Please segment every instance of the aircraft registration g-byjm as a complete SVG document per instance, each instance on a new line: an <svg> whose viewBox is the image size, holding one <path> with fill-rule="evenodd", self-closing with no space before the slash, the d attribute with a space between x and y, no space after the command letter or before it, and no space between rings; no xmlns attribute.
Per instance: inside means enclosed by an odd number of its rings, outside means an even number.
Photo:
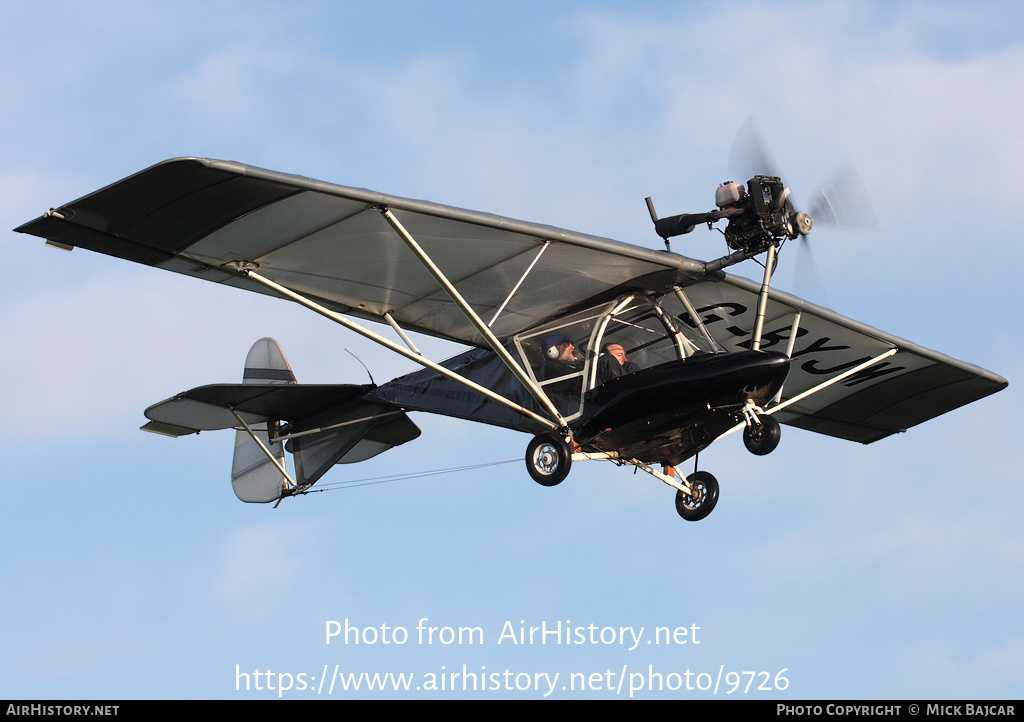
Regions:
<svg viewBox="0 0 1024 722"><path fill-rule="evenodd" d="M796 211L778 176L764 175L718 187L715 211L659 219L647 203L666 250L654 250L561 229L216 160L170 159L54 210L16 229L67 251L77 247L231 286L289 299L425 367L381 385L299 385L276 341L261 338L249 353L242 383L198 386L147 408L145 430L177 436L218 429L236 429L232 483L242 502L273 502L306 492L335 464L362 461L420 435L408 411L437 413L531 433L525 461L533 480L550 487L564 480L574 462L601 458L641 469L674 488L676 509L685 520L704 519L718 502L719 484L706 470L678 476L674 469L722 437L741 428L748 451L768 455L780 441L780 423L863 443L876 441L1007 387L1003 377L887 334L769 287L780 245L811 231L812 217ZM709 263L671 253L668 238L725 219L729 254ZM407 332L422 333L464 344L470 349L440 363L424 358ZM724 273L723 268L765 254L761 284ZM382 336L360 322L386 322L395 335Z"/></svg>

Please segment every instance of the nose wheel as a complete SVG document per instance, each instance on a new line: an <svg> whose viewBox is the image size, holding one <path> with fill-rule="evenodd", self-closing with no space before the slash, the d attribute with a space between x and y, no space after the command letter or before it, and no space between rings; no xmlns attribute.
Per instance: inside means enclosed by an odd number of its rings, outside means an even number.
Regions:
<svg viewBox="0 0 1024 722"><path fill-rule="evenodd" d="M687 494L681 490L677 490L675 502L677 512L684 519L688 521L698 521L703 519L711 513L717 503L719 496L719 485L716 478L707 471L696 471L687 478L687 482L693 494Z"/></svg>
<svg viewBox="0 0 1024 722"><path fill-rule="evenodd" d="M753 454L761 456L769 454L778 446L781 436L781 428L779 422L772 416L765 414L760 414L753 420L748 422L743 434L744 446Z"/></svg>

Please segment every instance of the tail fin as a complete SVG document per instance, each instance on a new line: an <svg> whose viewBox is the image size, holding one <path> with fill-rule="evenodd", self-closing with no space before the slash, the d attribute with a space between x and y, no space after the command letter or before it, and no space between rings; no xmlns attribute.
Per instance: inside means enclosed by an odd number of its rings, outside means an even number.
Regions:
<svg viewBox="0 0 1024 722"><path fill-rule="evenodd" d="M262 503L274 501L281 498L287 479L246 431L237 430L235 442L231 476L233 489L237 497L244 502ZM295 376L278 342L271 338L263 338L254 343L247 356L243 376L243 384L268 384L277 385L296 384ZM285 462L285 451L281 442L269 443L268 423L254 424L251 428L282 466Z"/></svg>

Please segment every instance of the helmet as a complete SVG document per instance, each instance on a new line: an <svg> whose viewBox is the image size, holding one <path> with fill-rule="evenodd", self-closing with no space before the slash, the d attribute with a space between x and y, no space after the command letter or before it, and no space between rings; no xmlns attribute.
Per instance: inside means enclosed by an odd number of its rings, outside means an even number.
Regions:
<svg viewBox="0 0 1024 722"><path fill-rule="evenodd" d="M542 345L545 357L552 360L557 359L559 355L558 346L563 343L571 343L571 340L566 335L558 333L552 333L544 337Z"/></svg>

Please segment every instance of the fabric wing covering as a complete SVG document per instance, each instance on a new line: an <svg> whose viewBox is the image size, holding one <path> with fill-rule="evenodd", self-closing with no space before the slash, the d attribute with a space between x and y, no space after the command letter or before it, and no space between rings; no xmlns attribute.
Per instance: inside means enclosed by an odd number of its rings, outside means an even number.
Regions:
<svg viewBox="0 0 1024 722"><path fill-rule="evenodd" d="M799 395L896 347L899 352L866 368L779 411L775 416L780 422L832 436L868 444L1006 388L1007 381L996 374L952 358L858 322L785 293L773 290L767 307L761 349L786 352L796 315L800 311L790 371L780 403ZM711 334L729 351L749 348L760 284L732 275L687 286L686 292Z"/></svg>
<svg viewBox="0 0 1024 722"><path fill-rule="evenodd" d="M82 248L248 290L270 293L264 286L237 272L244 266L339 313L381 322L388 313L401 327L485 349L485 340L380 213L385 206L394 214L486 323L500 310L490 329L501 341L563 313L636 289L660 296L681 285L717 341L728 350L750 347L759 284L719 272L705 276L703 263L680 256L547 226L341 186L224 161L183 158L166 161L46 214L15 230L45 238L54 246ZM777 413L780 422L867 444L1004 388L1007 382L997 375L895 337L773 289L768 306L762 348L784 351L796 310L803 311L783 401L895 346L900 353Z"/></svg>
<svg viewBox="0 0 1024 722"><path fill-rule="evenodd" d="M351 188L222 161L186 158L166 161L62 207L17 229L65 246L75 246L233 286L266 293L265 287L236 273L240 263L249 264L261 274L338 312L379 321L388 312L402 328L482 347L484 340L378 211L382 206L390 209L480 316L489 322L548 240L553 241L490 330L503 339L581 302L651 274L682 277L681 257L544 226Z"/></svg>

